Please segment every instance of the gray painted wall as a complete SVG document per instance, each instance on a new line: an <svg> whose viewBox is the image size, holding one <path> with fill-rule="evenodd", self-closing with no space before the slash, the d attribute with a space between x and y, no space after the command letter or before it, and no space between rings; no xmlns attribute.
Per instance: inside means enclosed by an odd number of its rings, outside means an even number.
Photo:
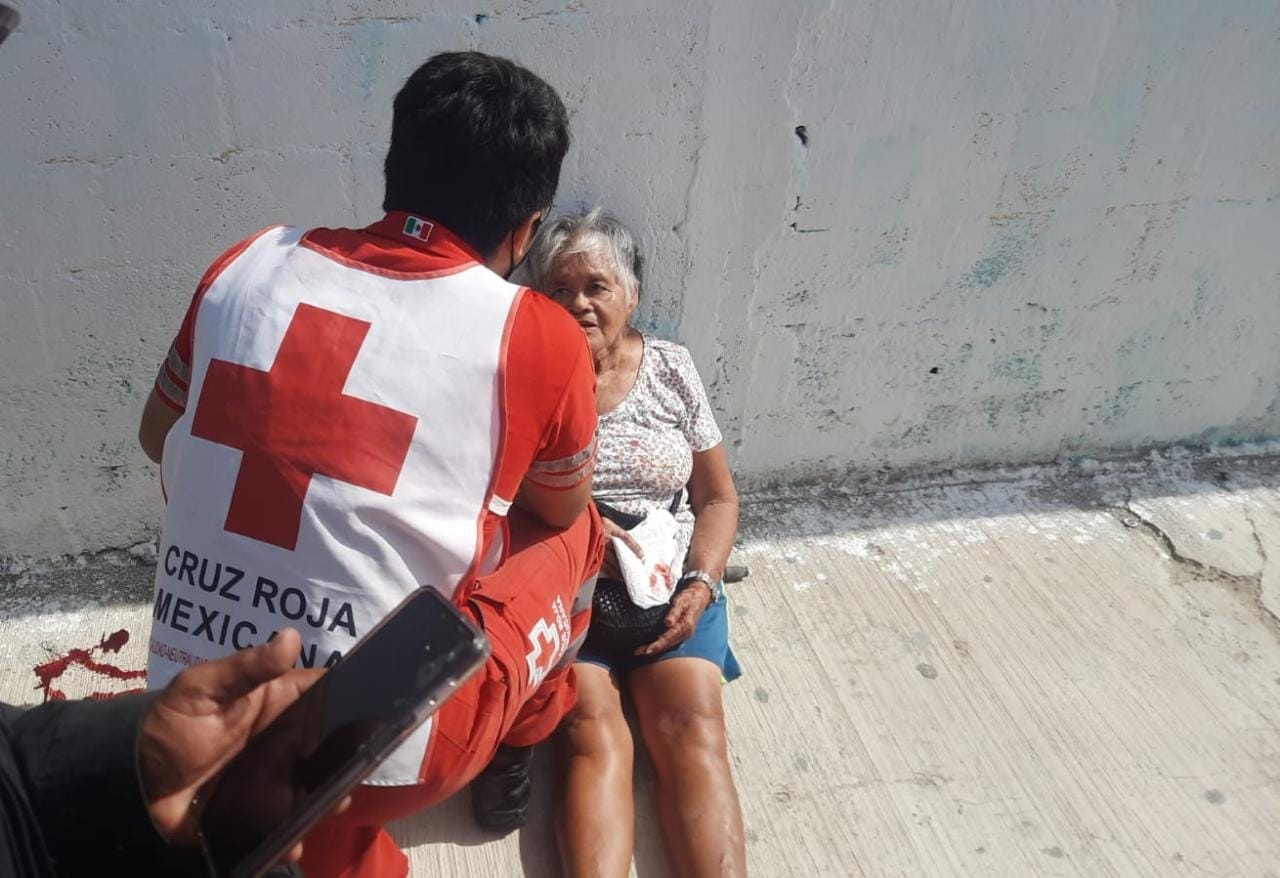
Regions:
<svg viewBox="0 0 1280 878"><path fill-rule="evenodd" d="M1271 0L1007 0L812 2L765 0L661 0L647 9L626 0L474 2L173 0L165 3L29 0L22 28L0 51L0 555L43 555L125 545L147 537L159 517L158 481L133 440L140 405L202 269L225 247L265 224L364 224L377 216L391 96L417 63L439 48L472 47L514 56L548 77L571 107L576 140L563 177L562 206L608 205L639 228L652 255L643 323L692 346L744 482L1038 460L1073 453L1120 453L1154 443L1246 441L1280 436L1280 261L1280 6Z"/></svg>

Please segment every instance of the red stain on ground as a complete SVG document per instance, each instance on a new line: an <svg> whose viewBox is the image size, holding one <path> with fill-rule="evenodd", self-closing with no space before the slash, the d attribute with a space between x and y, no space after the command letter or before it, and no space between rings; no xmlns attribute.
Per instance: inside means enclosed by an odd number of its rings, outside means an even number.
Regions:
<svg viewBox="0 0 1280 878"><path fill-rule="evenodd" d="M118 652L128 643L130 636L127 630L121 629L108 636L104 636L103 640L99 643L99 648L106 652Z"/></svg>
<svg viewBox="0 0 1280 878"><path fill-rule="evenodd" d="M112 664L98 661L93 656L94 652L117 653L128 643L130 636L127 630L122 629L109 635L105 635L97 646L84 649L73 649L62 656L32 668L40 683L35 688L43 690L43 701L66 700L67 696L62 690L55 688L54 683L73 666L82 667L89 671L116 681L144 680L146 670L126 670ZM144 691L143 686L122 691L94 691L85 696L91 700L107 700L121 695Z"/></svg>

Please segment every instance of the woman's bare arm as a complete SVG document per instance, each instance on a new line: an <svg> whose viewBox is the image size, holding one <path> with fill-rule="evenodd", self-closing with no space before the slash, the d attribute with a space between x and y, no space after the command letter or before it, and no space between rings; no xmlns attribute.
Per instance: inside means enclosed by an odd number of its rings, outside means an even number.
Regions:
<svg viewBox="0 0 1280 878"><path fill-rule="evenodd" d="M721 443L705 451L694 453L692 475L689 483L690 501L695 518L695 523L689 553L684 568L705 570L718 580L722 575L737 534L739 506L738 497L723 445Z"/></svg>
<svg viewBox="0 0 1280 878"><path fill-rule="evenodd" d="M738 517L738 498L722 443L706 451L694 453L692 475L689 483L690 501L696 519L689 552L685 564L685 571L697 569L705 571L715 579L721 578L736 536ZM708 587L694 587L678 593L665 620L666 630L653 642L636 650L635 655L656 655L669 649L692 636L702 614L708 606L712 593Z"/></svg>

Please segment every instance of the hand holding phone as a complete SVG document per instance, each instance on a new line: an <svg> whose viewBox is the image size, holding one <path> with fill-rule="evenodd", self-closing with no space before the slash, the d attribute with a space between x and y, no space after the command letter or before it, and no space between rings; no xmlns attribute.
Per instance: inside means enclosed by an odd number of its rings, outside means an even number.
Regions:
<svg viewBox="0 0 1280 878"><path fill-rule="evenodd" d="M282 860L307 831L344 798L488 658L488 640L433 588L422 588L412 594L362 640L202 788L192 806L205 856L213 878L258 878Z"/></svg>
<svg viewBox="0 0 1280 878"><path fill-rule="evenodd" d="M194 793L257 733L265 728L323 674L322 670L294 669L302 646L298 632L287 628L269 643L195 666L182 673L154 700L139 726L137 749L139 774L152 822L163 838L175 846L191 846L196 840L190 807Z"/></svg>

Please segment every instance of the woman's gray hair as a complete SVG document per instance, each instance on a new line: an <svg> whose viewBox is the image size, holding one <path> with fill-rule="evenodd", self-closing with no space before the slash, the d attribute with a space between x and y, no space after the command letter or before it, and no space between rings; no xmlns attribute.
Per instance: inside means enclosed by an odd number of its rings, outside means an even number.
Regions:
<svg viewBox="0 0 1280 878"><path fill-rule="evenodd" d="M596 207L584 216L561 215L543 225L531 246L528 256L529 271L535 288L542 288L555 262L564 257L574 255L588 255L607 260L619 280L626 289L630 301L638 296L642 281L643 258L635 237L629 228L618 219Z"/></svg>

